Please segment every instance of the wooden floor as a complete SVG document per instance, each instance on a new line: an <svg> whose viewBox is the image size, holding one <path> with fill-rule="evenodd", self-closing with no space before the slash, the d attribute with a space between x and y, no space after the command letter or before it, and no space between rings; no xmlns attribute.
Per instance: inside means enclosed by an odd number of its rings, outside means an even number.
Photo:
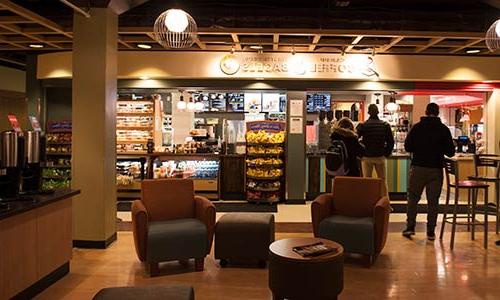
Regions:
<svg viewBox="0 0 500 300"><path fill-rule="evenodd" d="M387 246L373 267L368 269L352 262L345 263L344 290L339 299L422 299L426 300L441 299L500 299L500 247L494 245L494 240L500 238L491 232L489 250L482 249L482 233L477 233L477 241L470 241L468 233L458 233L454 252L450 252L447 238L442 246L438 241L432 243L425 241L425 233L419 232L414 240L406 240L397 233L389 233ZM133 286L163 284L183 284L194 285L196 300L255 299L272 299L267 286L267 270L255 268L220 268L212 255L205 260L205 272L194 272L194 266L192 262L187 269L174 262L161 265L164 275L154 278L149 278L140 262L136 258L131 232L119 232L118 241L106 250L91 250L75 249L71 267L71 273L42 293L35 299L90 299L100 288L116 286ZM278 233L277 238L282 238L311 235L307 233Z"/></svg>

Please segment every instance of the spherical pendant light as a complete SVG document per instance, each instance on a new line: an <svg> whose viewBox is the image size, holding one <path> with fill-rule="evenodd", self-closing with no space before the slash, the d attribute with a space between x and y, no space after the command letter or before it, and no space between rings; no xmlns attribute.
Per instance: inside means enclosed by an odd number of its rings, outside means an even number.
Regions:
<svg viewBox="0 0 500 300"><path fill-rule="evenodd" d="M178 49L191 47L197 37L197 26L195 21L189 14L182 10L178 9L169 9L161 14L156 20L154 26L154 36L158 43L167 48L173 48Z"/></svg>
<svg viewBox="0 0 500 300"><path fill-rule="evenodd" d="M204 106L203 102L196 102L195 105L195 110L199 112L202 112L204 110Z"/></svg>
<svg viewBox="0 0 500 300"><path fill-rule="evenodd" d="M493 52L499 49L500 49L500 19L499 19L490 26L486 34L486 44L489 50Z"/></svg>

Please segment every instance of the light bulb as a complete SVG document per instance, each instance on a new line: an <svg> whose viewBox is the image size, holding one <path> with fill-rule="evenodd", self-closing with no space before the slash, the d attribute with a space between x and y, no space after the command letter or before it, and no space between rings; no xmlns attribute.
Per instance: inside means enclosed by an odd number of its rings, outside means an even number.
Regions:
<svg viewBox="0 0 500 300"><path fill-rule="evenodd" d="M185 110L187 106L186 102L184 101L182 97L181 97L180 101L177 102L177 106L176 104L178 110Z"/></svg>
<svg viewBox="0 0 500 300"><path fill-rule="evenodd" d="M204 110L204 104L201 102L196 102L195 105L195 109L196 111L200 111L200 112Z"/></svg>
<svg viewBox="0 0 500 300"><path fill-rule="evenodd" d="M395 112L399 111L400 107L397 103L393 102L390 102L386 104L385 109L390 112Z"/></svg>
<svg viewBox="0 0 500 300"><path fill-rule="evenodd" d="M497 22L497 23L495 27L495 31L498 38L499 37L500 39L500 20L498 21Z"/></svg>
<svg viewBox="0 0 500 300"><path fill-rule="evenodd" d="M170 9L167 14L165 20L165 24L168 30L172 32L178 32L176 33L183 32L188 26L189 22L185 12L183 10L177 9Z"/></svg>
<svg viewBox="0 0 500 300"><path fill-rule="evenodd" d="M194 111L195 107L195 103L190 101L190 102L187 103L187 107L188 111Z"/></svg>

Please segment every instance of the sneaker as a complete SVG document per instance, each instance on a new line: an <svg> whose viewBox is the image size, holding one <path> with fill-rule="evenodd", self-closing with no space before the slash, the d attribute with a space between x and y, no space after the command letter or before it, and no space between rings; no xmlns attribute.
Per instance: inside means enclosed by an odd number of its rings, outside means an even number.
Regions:
<svg viewBox="0 0 500 300"><path fill-rule="evenodd" d="M411 239L411 236L414 235L415 235L415 230L412 228L406 228L402 233L403 236L409 239Z"/></svg>
<svg viewBox="0 0 500 300"><path fill-rule="evenodd" d="M434 231L427 231L427 239L430 241L434 241L436 237Z"/></svg>

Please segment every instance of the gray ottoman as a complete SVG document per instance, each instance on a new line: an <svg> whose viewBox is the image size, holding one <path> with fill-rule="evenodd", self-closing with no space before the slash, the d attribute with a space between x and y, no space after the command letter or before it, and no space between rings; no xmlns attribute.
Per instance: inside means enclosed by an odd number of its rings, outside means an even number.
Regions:
<svg viewBox="0 0 500 300"><path fill-rule="evenodd" d="M134 287L121 287L105 288L99 291L93 298L93 300L169 300L195 300L194 291L191 286L175 285L155 285L157 286Z"/></svg>
<svg viewBox="0 0 500 300"><path fill-rule="evenodd" d="M269 245L275 240L274 223L274 215L263 213L227 213L220 218L215 227L215 258L220 260L220 264L223 268L229 261L248 261L250 260L259 262L260 266L265 267L269 253Z"/></svg>

